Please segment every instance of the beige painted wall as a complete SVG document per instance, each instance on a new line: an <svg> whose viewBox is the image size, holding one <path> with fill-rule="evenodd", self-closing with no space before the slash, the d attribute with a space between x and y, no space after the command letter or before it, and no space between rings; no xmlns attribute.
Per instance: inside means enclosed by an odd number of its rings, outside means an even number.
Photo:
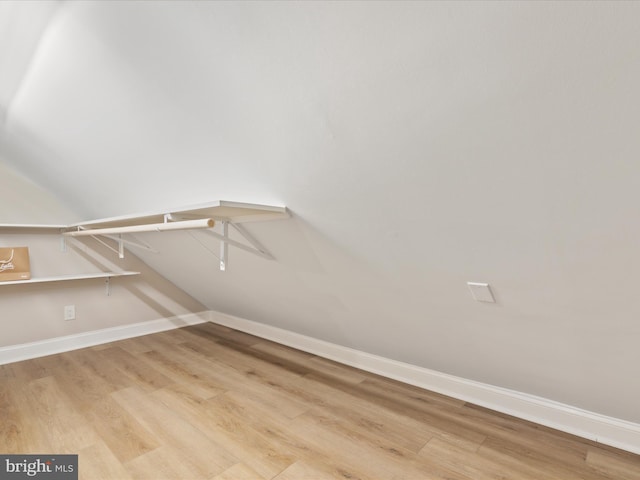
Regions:
<svg viewBox="0 0 640 480"><path fill-rule="evenodd" d="M0 347L24 343L111 327L202 311L206 308L127 251L123 260L91 238L83 242L70 240L64 253L61 248L61 237L57 234L34 234L23 231L0 229L0 247L29 246L32 278L103 271L133 270L142 272L140 276L111 279L111 296L106 296L105 279L98 279L23 285L0 285ZM73 212L69 212L46 191L16 175L0 163L0 185L9 188L0 188L0 223L24 222L35 223L56 220L43 214L51 214L60 220L73 217ZM64 305L76 305L76 320L64 321ZM30 203L23 202L26 197Z"/></svg>
<svg viewBox="0 0 640 480"><path fill-rule="evenodd" d="M22 224L26 223L41 224L66 224L81 220L76 213L63 205L53 194L22 175L4 163L4 158L0 155L0 224L15 223Z"/></svg>

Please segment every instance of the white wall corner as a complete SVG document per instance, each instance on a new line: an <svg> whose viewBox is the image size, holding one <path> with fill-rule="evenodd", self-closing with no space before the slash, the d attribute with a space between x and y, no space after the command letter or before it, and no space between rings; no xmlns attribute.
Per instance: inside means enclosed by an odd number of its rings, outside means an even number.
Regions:
<svg viewBox="0 0 640 480"><path fill-rule="evenodd" d="M207 322L210 318L210 311L184 314L148 321L102 329L22 344L0 347L0 365L64 352L125 339Z"/></svg>
<svg viewBox="0 0 640 480"><path fill-rule="evenodd" d="M360 351L271 326L214 311L210 311L209 319L211 322L235 329L373 373L439 393L588 439L635 453L640 455L640 424L630 422L584 410L547 399L454 376Z"/></svg>

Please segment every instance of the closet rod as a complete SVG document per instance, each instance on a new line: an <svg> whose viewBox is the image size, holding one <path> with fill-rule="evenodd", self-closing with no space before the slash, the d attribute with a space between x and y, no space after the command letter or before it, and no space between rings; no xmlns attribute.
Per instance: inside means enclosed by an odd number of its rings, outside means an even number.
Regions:
<svg viewBox="0 0 640 480"><path fill-rule="evenodd" d="M215 223L212 218L184 221L139 225L82 230L63 232L64 236L78 237L79 236L89 236L115 234L123 233L150 232L161 231L182 230L204 228L212 228Z"/></svg>

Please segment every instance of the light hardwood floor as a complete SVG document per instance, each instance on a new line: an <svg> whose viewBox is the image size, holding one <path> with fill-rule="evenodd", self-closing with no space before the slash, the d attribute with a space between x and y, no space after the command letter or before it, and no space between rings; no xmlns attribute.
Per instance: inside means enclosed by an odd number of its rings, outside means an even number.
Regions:
<svg viewBox="0 0 640 480"><path fill-rule="evenodd" d="M640 457L434 393L383 378L213 324L202 325L131 339L91 348L0 366L0 453L78 453L81 479L186 479L245 480L362 479L409 479L640 480Z"/></svg>

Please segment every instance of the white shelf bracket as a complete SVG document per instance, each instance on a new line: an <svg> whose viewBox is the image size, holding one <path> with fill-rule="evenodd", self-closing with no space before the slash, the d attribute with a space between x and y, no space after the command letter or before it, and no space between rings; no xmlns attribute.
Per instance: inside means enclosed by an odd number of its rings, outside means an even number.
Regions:
<svg viewBox="0 0 640 480"><path fill-rule="evenodd" d="M215 238L221 241L220 252L220 258L221 270L223 270L222 265L226 266L228 262L228 245L234 246L248 252L269 260L274 260L274 256L269 253L267 249L263 246L241 225L228 221L223 221L223 234L210 230L202 230L202 232ZM250 245L237 241L229 237L228 226L233 227Z"/></svg>
<svg viewBox="0 0 640 480"><path fill-rule="evenodd" d="M222 223L223 235L222 233L223 238L220 245L220 271L226 271L226 265L228 261L228 242L229 238L228 231L228 227L229 221L223 221Z"/></svg>
<svg viewBox="0 0 640 480"><path fill-rule="evenodd" d="M124 258L124 255L122 251L122 256L120 256L121 254L121 249L122 245L119 241L119 248L117 249L113 248L112 246L108 244L98 237L92 235L91 237L111 251L117 254L118 254L119 258Z"/></svg>
<svg viewBox="0 0 640 480"><path fill-rule="evenodd" d="M249 251L270 260L274 260L275 259L266 248L255 239L246 229L243 225L239 224L231 223L231 226L239 233L253 246L255 250L247 249Z"/></svg>
<svg viewBox="0 0 640 480"><path fill-rule="evenodd" d="M122 234L119 234L118 237L118 255L120 259L124 259L124 243L122 238Z"/></svg>
<svg viewBox="0 0 640 480"><path fill-rule="evenodd" d="M110 278L112 277L108 277L105 279L106 295L106 296L110 296L111 291L110 284Z"/></svg>

